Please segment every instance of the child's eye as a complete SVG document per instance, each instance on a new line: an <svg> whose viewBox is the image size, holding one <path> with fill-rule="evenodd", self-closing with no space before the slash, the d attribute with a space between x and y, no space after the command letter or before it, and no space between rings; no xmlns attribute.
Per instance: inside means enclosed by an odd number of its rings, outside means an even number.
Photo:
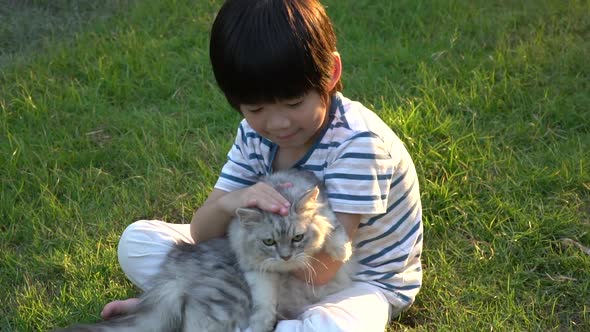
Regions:
<svg viewBox="0 0 590 332"><path fill-rule="evenodd" d="M294 102L290 102L286 104L290 107L296 107L302 104L303 101L298 101Z"/></svg>
<svg viewBox="0 0 590 332"><path fill-rule="evenodd" d="M265 239L261 241L267 246L271 246L275 244L275 241L274 240L269 238L270 239Z"/></svg>
<svg viewBox="0 0 590 332"><path fill-rule="evenodd" d="M293 242L299 242L303 239L304 235L302 234L297 234L299 235L295 235L292 239Z"/></svg>
<svg viewBox="0 0 590 332"><path fill-rule="evenodd" d="M249 113L251 114L255 114L258 113L262 111L262 108L256 108L252 109L249 109L245 111Z"/></svg>

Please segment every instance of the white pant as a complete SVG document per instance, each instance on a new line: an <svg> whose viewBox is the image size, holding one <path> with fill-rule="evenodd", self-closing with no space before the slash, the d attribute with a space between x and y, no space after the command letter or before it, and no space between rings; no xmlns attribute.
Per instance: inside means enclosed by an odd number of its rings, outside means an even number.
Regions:
<svg viewBox="0 0 590 332"><path fill-rule="evenodd" d="M390 305L385 297L378 288L367 283L355 282L351 287L343 291L330 295L318 303L310 306L295 320L283 320L278 323L275 332L298 332L311 331L324 332L339 331L362 332L384 331L389 319L390 311ZM120 238L118 249L118 256L120 264L127 277L138 287L144 290L151 288L150 281L157 272L172 245L179 241L193 243L189 224L171 224L156 220L140 220L128 226Z"/></svg>

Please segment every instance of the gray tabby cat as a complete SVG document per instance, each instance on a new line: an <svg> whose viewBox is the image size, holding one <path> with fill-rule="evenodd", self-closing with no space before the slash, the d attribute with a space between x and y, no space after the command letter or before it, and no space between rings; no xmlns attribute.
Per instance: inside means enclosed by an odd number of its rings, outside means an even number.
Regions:
<svg viewBox="0 0 590 332"><path fill-rule="evenodd" d="M277 319L293 319L304 310L305 306L316 302L327 295L343 289L350 285L353 268L349 259L352 253L351 243L345 231L330 208L327 199L314 175L310 172L291 170L278 172L261 179L274 187L291 203L289 215L283 216L253 208L239 208L228 230L228 238L214 239L196 244L181 243L174 246L169 253L151 289L141 295L139 303L131 313L98 324L75 326L61 331L99 331L142 332L146 331L223 332L233 332L237 326L243 330L249 325L253 332L265 332L273 329ZM316 287L292 276L290 272L303 269L310 278L314 272L311 268L312 256L322 249L335 260L347 261L329 283Z"/></svg>

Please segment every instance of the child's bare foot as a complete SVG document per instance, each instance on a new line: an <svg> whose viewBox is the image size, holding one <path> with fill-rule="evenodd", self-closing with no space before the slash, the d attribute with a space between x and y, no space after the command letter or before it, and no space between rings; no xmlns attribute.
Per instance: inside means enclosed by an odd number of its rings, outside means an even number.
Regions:
<svg viewBox="0 0 590 332"><path fill-rule="evenodd" d="M101 317L105 320L108 320L116 316L127 313L133 309L139 302L139 298L132 298L124 300L116 300L106 304L101 313Z"/></svg>

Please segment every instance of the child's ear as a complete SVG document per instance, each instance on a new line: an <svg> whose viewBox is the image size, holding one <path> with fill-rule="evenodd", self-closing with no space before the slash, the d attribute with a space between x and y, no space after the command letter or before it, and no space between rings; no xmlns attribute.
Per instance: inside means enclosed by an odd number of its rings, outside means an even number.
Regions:
<svg viewBox="0 0 590 332"><path fill-rule="evenodd" d="M332 78L331 85L329 91L333 90L337 83L340 81L342 73L342 63L340 54L334 50L333 54L334 58L334 66L332 74Z"/></svg>
<svg viewBox="0 0 590 332"><path fill-rule="evenodd" d="M244 225L254 224L262 220L262 218L263 220L262 213L259 209L249 208L238 208L235 212L236 216L237 216L239 221Z"/></svg>
<svg viewBox="0 0 590 332"><path fill-rule="evenodd" d="M320 191L318 186L314 186L313 188L303 194L297 201L295 205L295 212L300 213L306 210L311 208L315 208L315 203L317 201ZM314 204L312 207L309 207L310 204Z"/></svg>

